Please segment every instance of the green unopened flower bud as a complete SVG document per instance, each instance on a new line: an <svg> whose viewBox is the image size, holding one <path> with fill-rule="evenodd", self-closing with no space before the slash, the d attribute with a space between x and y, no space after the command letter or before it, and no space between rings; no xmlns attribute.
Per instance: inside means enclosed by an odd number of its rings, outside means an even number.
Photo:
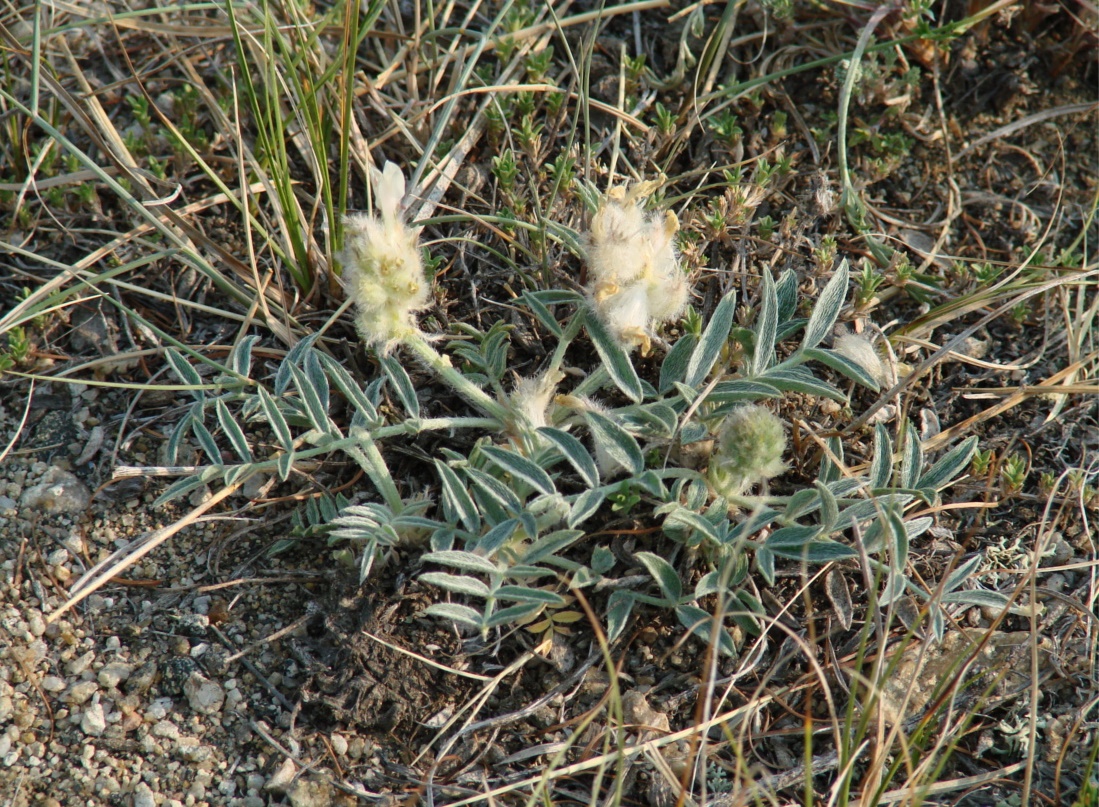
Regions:
<svg viewBox="0 0 1099 807"><path fill-rule="evenodd" d="M718 434L708 473L709 482L718 494L726 497L739 496L754 485L783 473L787 468L782 458L786 448L786 440L783 422L766 408L755 404L735 409L727 418Z"/></svg>

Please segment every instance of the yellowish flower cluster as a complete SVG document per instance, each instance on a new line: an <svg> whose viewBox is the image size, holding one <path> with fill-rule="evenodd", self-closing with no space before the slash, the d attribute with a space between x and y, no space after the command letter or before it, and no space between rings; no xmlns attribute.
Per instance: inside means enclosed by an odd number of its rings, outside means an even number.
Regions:
<svg viewBox="0 0 1099 807"><path fill-rule="evenodd" d="M339 257L349 293L357 308L356 321L358 330L367 343L385 353L418 330L413 313L426 308L430 301L430 287L425 278L418 242L420 229L407 226L399 210L405 193L405 178L396 164L387 161L382 171L371 169L376 215L350 215L344 221L344 247Z"/></svg>
<svg viewBox="0 0 1099 807"><path fill-rule="evenodd" d="M689 291L687 277L680 266L675 244L679 223L674 213L668 210L662 217L642 211L641 200L652 192L657 183L644 182L627 191L621 187L613 188L606 193L592 221L586 249L590 281L588 292L596 311L619 342L629 350L640 345L643 356L650 352L653 324L673 321L682 315L688 300Z"/></svg>

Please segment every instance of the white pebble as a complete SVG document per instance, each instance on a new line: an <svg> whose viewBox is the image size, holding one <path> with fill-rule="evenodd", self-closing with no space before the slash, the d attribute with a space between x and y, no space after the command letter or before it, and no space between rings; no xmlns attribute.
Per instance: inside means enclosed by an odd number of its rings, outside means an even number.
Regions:
<svg viewBox="0 0 1099 807"><path fill-rule="evenodd" d="M81 721L81 729L86 735L93 736L99 736L106 730L107 722L102 705L97 699L84 711Z"/></svg>

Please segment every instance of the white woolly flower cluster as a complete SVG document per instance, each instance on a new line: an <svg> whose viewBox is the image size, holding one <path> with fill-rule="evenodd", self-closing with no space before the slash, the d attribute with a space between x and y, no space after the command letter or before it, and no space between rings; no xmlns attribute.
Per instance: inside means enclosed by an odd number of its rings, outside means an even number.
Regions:
<svg viewBox="0 0 1099 807"><path fill-rule="evenodd" d="M618 341L629 350L640 345L643 356L650 352L653 324L676 320L685 310L689 293L687 278L679 263L674 241L680 224L674 213L668 210L662 217L644 213L639 202L654 189L656 183L646 181L627 192L623 187L613 188L606 193L592 221L586 249L589 274L588 293L598 314Z"/></svg>
<svg viewBox="0 0 1099 807"><path fill-rule="evenodd" d="M425 278L418 242L420 229L407 226L399 210L405 193L405 178L396 164L388 161L381 172L372 167L371 175L376 215L357 214L346 217L344 227L344 246L339 258L344 270L348 293L357 306L356 325L365 342L387 353L394 345L418 331L413 313L426 307L430 300L430 287Z"/></svg>

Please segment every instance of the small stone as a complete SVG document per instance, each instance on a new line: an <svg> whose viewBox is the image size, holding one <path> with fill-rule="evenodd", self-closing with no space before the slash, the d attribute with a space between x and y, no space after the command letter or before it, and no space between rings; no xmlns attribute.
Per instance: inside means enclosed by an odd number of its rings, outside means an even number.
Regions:
<svg viewBox="0 0 1099 807"><path fill-rule="evenodd" d="M333 803L333 790L331 785L326 781L307 779L299 779L291 788L287 794L293 807L327 807Z"/></svg>
<svg viewBox="0 0 1099 807"><path fill-rule="evenodd" d="M348 741L340 734L336 733L331 736L330 739L334 753L338 756L343 756L347 754L348 750Z"/></svg>
<svg viewBox="0 0 1099 807"><path fill-rule="evenodd" d="M43 677L40 684L42 689L48 692L60 692L66 688L66 682L60 677L51 675Z"/></svg>
<svg viewBox="0 0 1099 807"><path fill-rule="evenodd" d="M100 684L106 688L116 688L121 683L127 680L133 671L133 666L120 662L112 662L103 667L99 672L97 677Z"/></svg>
<svg viewBox="0 0 1099 807"><path fill-rule="evenodd" d="M132 807L156 807L155 795L148 785L143 782L134 787Z"/></svg>
<svg viewBox="0 0 1099 807"><path fill-rule="evenodd" d="M198 671L198 665L193 659L184 656L170 658L163 664L163 671L160 682L160 689L167 695L175 696L183 694L183 688L190 675Z"/></svg>
<svg viewBox="0 0 1099 807"><path fill-rule="evenodd" d="M46 627L46 623L41 614L35 612L30 615L28 619L28 629L33 636L40 637L45 633Z"/></svg>
<svg viewBox="0 0 1099 807"><path fill-rule="evenodd" d="M88 669L95 659L95 651L88 651L72 661L67 665L66 670L70 676L79 676Z"/></svg>
<svg viewBox="0 0 1099 807"><path fill-rule="evenodd" d="M157 666L155 661L150 661L140 667L129 676L125 683L125 688L128 693L137 695L141 695L147 692L155 682L158 673Z"/></svg>
<svg viewBox="0 0 1099 807"><path fill-rule="evenodd" d="M153 735L170 739L178 739L180 736L180 731L178 726L170 720L161 720L153 726L152 731Z"/></svg>
<svg viewBox="0 0 1099 807"><path fill-rule="evenodd" d="M225 700L225 692L220 685L207 679L199 673L193 672L184 685L184 692L192 709L202 714L212 715L220 712Z"/></svg>
<svg viewBox="0 0 1099 807"><path fill-rule="evenodd" d="M264 785L264 789L275 794L280 794L285 793L287 789L293 781L297 771L297 767L292 759L286 758L280 767Z"/></svg>
<svg viewBox="0 0 1099 807"><path fill-rule="evenodd" d="M145 718L147 722L155 722L163 720L172 710L173 703L171 698L158 698L151 703L145 713Z"/></svg>
<svg viewBox="0 0 1099 807"><path fill-rule="evenodd" d="M62 699L74 705L80 705L85 703L98 691L99 687L98 683L94 681L80 681L69 688Z"/></svg>
<svg viewBox="0 0 1099 807"><path fill-rule="evenodd" d="M25 510L37 510L48 514L79 513L87 508L91 500L91 493L87 486L72 474L53 467L46 475L45 481L24 491L20 501L21 507Z"/></svg>
<svg viewBox="0 0 1099 807"><path fill-rule="evenodd" d="M82 730L86 735L93 736L100 736L106 729L107 723L102 704L96 699L83 713L80 724Z"/></svg>
<svg viewBox="0 0 1099 807"><path fill-rule="evenodd" d="M9 695L0 696L0 724L6 724L10 719L14 711L14 705L13 700Z"/></svg>

